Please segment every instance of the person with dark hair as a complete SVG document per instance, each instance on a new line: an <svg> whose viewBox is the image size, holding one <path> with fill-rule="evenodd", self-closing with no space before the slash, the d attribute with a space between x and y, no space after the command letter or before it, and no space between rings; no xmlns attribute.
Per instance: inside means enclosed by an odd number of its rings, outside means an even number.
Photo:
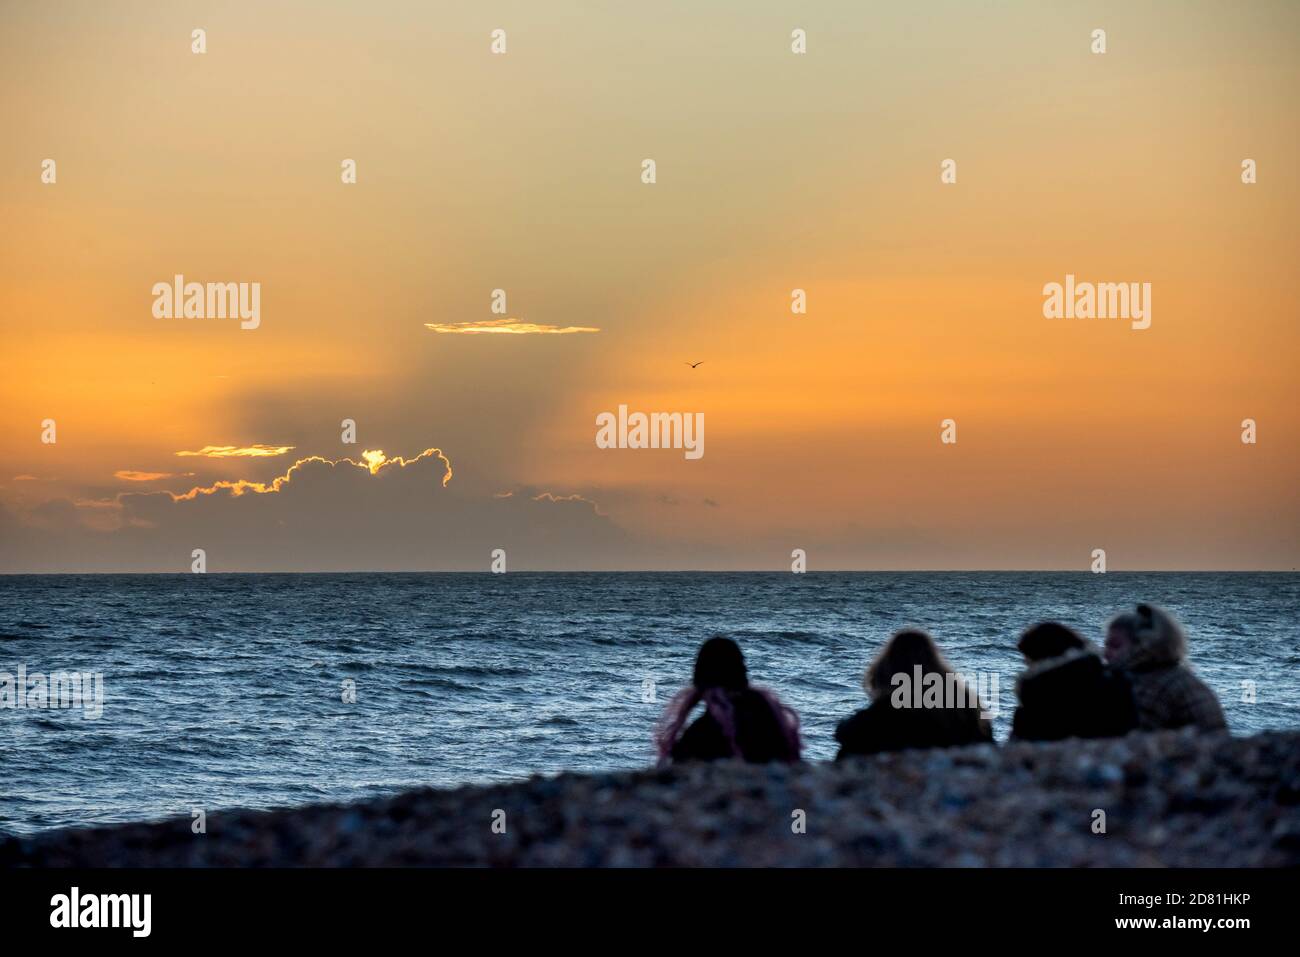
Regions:
<svg viewBox="0 0 1300 957"><path fill-rule="evenodd" d="M947 747L993 741L992 728L975 693L946 662L927 633L907 629L892 636L866 671L863 684L872 704L838 724L835 736L840 745L836 761L851 756L910 749Z"/></svg>
<svg viewBox="0 0 1300 957"><path fill-rule="evenodd" d="M1016 691L1020 703L1014 715L1011 735L1013 739L1050 741L1074 737L1091 738L1122 736L1138 726L1137 712L1132 690L1127 679L1122 673L1105 666L1097 650L1075 631L1057 622L1043 622L1025 631L1017 644L1028 666L1017 680Z"/></svg>
<svg viewBox="0 0 1300 957"><path fill-rule="evenodd" d="M704 643L696 658L692 684L678 693L669 704L656 729L655 742L660 762L740 758L751 763L798 762L801 751L798 715L768 690L750 684L741 648L731 639L715 636ZM683 730L693 708L703 702L705 711Z"/></svg>
<svg viewBox="0 0 1300 957"><path fill-rule="evenodd" d="M1223 731L1228 727L1217 695L1186 665L1186 637L1180 624L1170 613L1154 605L1137 604L1135 611L1118 615L1108 625L1105 647L1106 660L1125 671L1132 685L1140 727L1144 730L1172 729L1191 726L1203 731Z"/></svg>

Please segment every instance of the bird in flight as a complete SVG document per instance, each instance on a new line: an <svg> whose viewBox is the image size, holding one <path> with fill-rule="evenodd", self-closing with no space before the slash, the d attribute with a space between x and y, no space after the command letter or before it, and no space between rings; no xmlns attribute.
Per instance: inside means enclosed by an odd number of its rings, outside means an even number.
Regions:
<svg viewBox="0 0 1300 957"><path fill-rule="evenodd" d="M701 360L693 363L689 362L685 363L693 369L697 367L705 360Z"/></svg>

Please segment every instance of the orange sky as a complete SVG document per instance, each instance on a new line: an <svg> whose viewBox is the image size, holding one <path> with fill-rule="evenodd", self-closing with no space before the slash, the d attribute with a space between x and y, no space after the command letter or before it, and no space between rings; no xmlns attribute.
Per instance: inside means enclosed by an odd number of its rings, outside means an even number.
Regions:
<svg viewBox="0 0 1300 957"><path fill-rule="evenodd" d="M1300 542L1295 283L1300 9L1289 3L1000 4L934 3L885 12L845 1L794 14L782 4L613 6L502 4L485 11L405 5L15 3L5 6L0 61L6 134L0 144L0 571L188 570L190 545L215 551L212 568L487 568L487 548L505 547L515 568L787 568L794 547L816 568L1087 568L1100 547L1113 568L1295 568ZM1042 287L1070 273L1082 280L1152 283L1153 322L1044 319ZM618 408L706 415L706 454L596 448L594 416ZM260 282L262 322L153 318L151 287L179 273L194 281ZM309 469L273 495L214 496L192 509L137 494L274 478L302 457L414 456L442 449L456 474L444 489L437 456L396 471ZM428 328L500 320L489 304L501 287L517 323L588 330L562 335L453 335ZM211 445L293 447L278 456L176 456ZM790 314L791 289L807 290L808 314ZM808 30L808 54L790 53L793 28ZM492 29L507 30L507 54L489 52ZM1242 419L1257 420L1258 444L1240 442ZM957 421L957 444L940 443L940 421ZM357 184L340 182L342 159L357 160ZM1242 159L1258 162L1258 183L1241 183ZM943 159L957 160L957 183L939 182ZM341 443L342 419L357 421L357 444ZM642 159L657 161L657 183L640 182ZM193 28L207 30L207 53L191 53ZM1088 50L1096 27L1107 30L1107 53ZM45 158L57 161L57 183L40 182ZM53 418L58 442L42 444L42 420Z"/></svg>

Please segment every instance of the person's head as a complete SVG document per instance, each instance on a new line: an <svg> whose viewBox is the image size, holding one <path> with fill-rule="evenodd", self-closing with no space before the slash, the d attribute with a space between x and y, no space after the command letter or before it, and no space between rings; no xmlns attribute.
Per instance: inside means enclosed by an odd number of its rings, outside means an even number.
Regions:
<svg viewBox="0 0 1300 957"><path fill-rule="evenodd" d="M1049 621L1036 624L1024 632L1019 641L1017 646L1027 662L1031 663L1061 656L1073 650L1085 648L1087 643L1078 633L1063 624Z"/></svg>
<svg viewBox="0 0 1300 957"><path fill-rule="evenodd" d="M705 642L698 653L694 668L693 685L698 689L721 688L727 690L745 689L748 685L747 672L742 652L736 642L726 637L714 637Z"/></svg>
<svg viewBox="0 0 1300 957"><path fill-rule="evenodd" d="M1143 603L1137 605L1135 611L1119 614L1108 623L1105 645L1105 659L1112 664L1130 666L1153 664L1175 664L1183 660L1186 653L1186 638L1180 625L1170 613L1154 605Z"/></svg>
<svg viewBox="0 0 1300 957"><path fill-rule="evenodd" d="M920 666L922 674L936 673L947 675L953 670L943 658L929 635L919 630L904 630L895 634L884 646L868 668L864 678L863 685L869 696L886 695L891 691L893 675L904 674L911 680L916 666Z"/></svg>

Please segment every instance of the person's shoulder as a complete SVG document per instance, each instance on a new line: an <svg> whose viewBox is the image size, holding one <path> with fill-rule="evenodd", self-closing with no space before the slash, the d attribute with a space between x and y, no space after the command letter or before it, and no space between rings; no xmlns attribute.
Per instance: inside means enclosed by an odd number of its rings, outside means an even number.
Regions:
<svg viewBox="0 0 1300 957"><path fill-rule="evenodd" d="M873 710L875 704L861 709L838 723L835 733L835 739L843 743L861 734L875 723L877 719L877 712Z"/></svg>
<svg viewBox="0 0 1300 957"><path fill-rule="evenodd" d="M1195 703L1196 708L1204 717L1216 713L1222 721L1222 708L1218 696L1210 686L1190 668L1184 666L1183 671L1186 677L1182 678L1188 691L1188 695Z"/></svg>
<svg viewBox="0 0 1300 957"><path fill-rule="evenodd" d="M1102 675L1104 668L1103 662L1097 653L1089 649L1075 649L1059 656L1039 662L1027 669L1024 676L1026 682L1039 681L1045 683L1068 682Z"/></svg>
<svg viewBox="0 0 1300 957"><path fill-rule="evenodd" d="M1016 693L1023 704L1050 705L1056 702L1062 692L1069 692L1097 682L1101 678L1103 666L1097 654L1080 649L1055 657L1036 662L1027 668L1016 679Z"/></svg>
<svg viewBox="0 0 1300 957"><path fill-rule="evenodd" d="M717 749L717 743L723 734L712 716L706 712L690 723L680 735L671 750L671 757L676 760L711 757Z"/></svg>

